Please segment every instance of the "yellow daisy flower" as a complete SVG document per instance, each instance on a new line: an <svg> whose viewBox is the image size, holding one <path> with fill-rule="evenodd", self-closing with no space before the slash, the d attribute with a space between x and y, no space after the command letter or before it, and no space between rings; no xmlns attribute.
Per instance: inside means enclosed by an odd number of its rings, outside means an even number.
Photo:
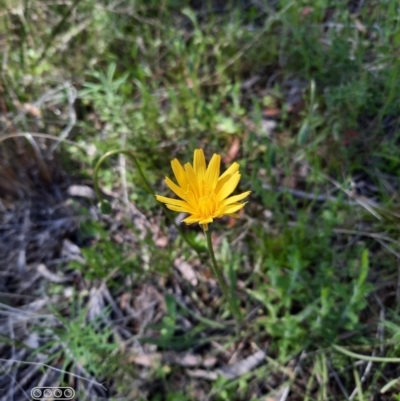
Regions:
<svg viewBox="0 0 400 401"><path fill-rule="evenodd" d="M250 194L250 190L235 196L230 196L237 186L240 180L239 167L239 163L233 163L220 177L220 166L221 156L216 154L213 155L207 168L203 150L197 148L194 152L193 167L190 163L186 163L183 168L177 159L172 160L171 165L178 184L176 184L166 176L165 183L175 194L179 196L182 200L174 199L158 195L156 195L157 200L166 204L167 209L179 212L189 213L189 216L183 220L187 224L199 223L206 232L208 229L208 224L212 223L214 218L220 218L226 215L234 217L239 217L235 212L239 211L248 202L242 203L238 203Z"/></svg>

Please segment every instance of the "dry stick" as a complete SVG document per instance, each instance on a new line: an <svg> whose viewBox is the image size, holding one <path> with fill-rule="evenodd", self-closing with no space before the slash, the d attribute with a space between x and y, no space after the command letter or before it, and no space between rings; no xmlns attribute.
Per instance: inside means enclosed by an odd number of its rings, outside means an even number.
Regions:
<svg viewBox="0 0 400 401"><path fill-rule="evenodd" d="M71 87L71 84L67 81L62 84L44 93L39 99L32 103L32 107L33 106L37 108L40 108L44 102L46 102L51 99L54 99L54 95L61 91L70 87ZM19 121L28 113L28 109L24 109L21 111L12 119L11 124L15 124ZM6 131L8 127L7 127L2 131L3 135Z"/></svg>
<svg viewBox="0 0 400 401"><path fill-rule="evenodd" d="M331 374L334 378L342 392L345 398L348 399L349 397L349 396L339 376L335 370L332 364L331 360L328 360L328 368L330 369L331 373Z"/></svg>
<svg viewBox="0 0 400 401"><path fill-rule="evenodd" d="M53 145L50 149L50 153L51 153L58 147L61 142L67 138L70 132L75 125L76 123L77 118L76 113L74 108L74 104L77 97L77 91L75 87L71 85L67 85L66 87L68 94L68 112L69 120L67 125L60 134L59 141Z"/></svg>
<svg viewBox="0 0 400 401"><path fill-rule="evenodd" d="M379 239L383 241L391 242L397 244L399 242L395 240L382 234L368 232L366 231L362 231L343 229L333 229L334 232L338 234L358 235L368 237L375 239Z"/></svg>
<svg viewBox="0 0 400 401"><path fill-rule="evenodd" d="M320 173L322 177L323 177L329 181L333 184L339 189L343 191L346 195L355 200L359 205L363 207L375 217L379 220L382 220L382 218L373 208L370 204L371 202L366 199L363 199L353 194L348 190L342 187L342 185L337 181L328 176L323 173Z"/></svg>
<svg viewBox="0 0 400 401"><path fill-rule="evenodd" d="M60 138L56 136L49 134L42 133L26 132L21 132L19 133L15 133L3 136L0 139L0 143L8 139L11 139L17 137L29 137L29 136L42 138L49 139L57 141L60 141ZM62 139L62 142L75 146L86 152L86 151L85 147L81 145L76 142L66 139Z"/></svg>
<svg viewBox="0 0 400 401"><path fill-rule="evenodd" d="M44 363L32 362L19 360L9 359L0 358L0 361L7 362L19 363L28 365L32 365L36 366L45 367L55 371L58 372L69 375L76 378L99 386L105 390L107 390L105 386L102 384L92 379L88 379L82 376L60 369L54 367Z"/></svg>
<svg viewBox="0 0 400 401"><path fill-rule="evenodd" d="M342 191L361 206L363 207L375 217L379 220L382 220L382 218L373 208L370 201L362 198L355 195L349 190L345 188L336 180L325 174L321 172L317 173L325 179L330 182L337 188ZM316 170L309 166L304 163L301 164L303 165L310 170L316 172L314 171ZM376 206L378 205L373 205Z"/></svg>

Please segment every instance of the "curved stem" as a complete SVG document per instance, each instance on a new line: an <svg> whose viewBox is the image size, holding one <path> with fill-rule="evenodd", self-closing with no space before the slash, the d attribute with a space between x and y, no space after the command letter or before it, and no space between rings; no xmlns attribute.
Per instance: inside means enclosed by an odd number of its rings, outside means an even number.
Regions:
<svg viewBox="0 0 400 401"><path fill-rule="evenodd" d="M213 248L210 230L204 231L206 238L207 242L207 246L209 251L212 263L211 264L211 269L220 286L222 291L225 298L229 303L231 311L235 317L238 327L240 323L241 319L240 313L237 307L235 302L230 295L229 287L224 278L221 270L218 265Z"/></svg>
<svg viewBox="0 0 400 401"><path fill-rule="evenodd" d="M155 193L146 178L136 157L133 152L125 149L118 149L107 152L100 158L95 167L93 175L94 181L94 185L97 198L101 201L104 200L99 187L99 180L98 173L101 166L105 160L112 156L119 154L123 154L129 157L134 163L145 186L145 189L154 197ZM180 226L176 223L174 218L170 215L169 211L163 203L161 203L162 209L163 207L165 213L170 220L186 243L193 249L195 250L199 257L202 257L202 250L188 238L182 230Z"/></svg>
<svg viewBox="0 0 400 401"><path fill-rule="evenodd" d="M400 358L392 357L381 357L369 356L356 353L355 353L335 344L332 344L332 347L337 351L347 356L361 360L374 362L393 363L398 363L400 362Z"/></svg>

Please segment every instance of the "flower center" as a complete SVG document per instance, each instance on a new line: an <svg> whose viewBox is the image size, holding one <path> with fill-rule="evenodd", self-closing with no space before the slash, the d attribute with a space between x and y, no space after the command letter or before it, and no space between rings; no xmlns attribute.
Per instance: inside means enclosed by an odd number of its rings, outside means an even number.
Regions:
<svg viewBox="0 0 400 401"><path fill-rule="evenodd" d="M216 210L216 204L217 204L215 195L216 194L212 193L211 194L200 197L199 201L198 202L198 207L200 215L205 218L207 217L211 217L215 214Z"/></svg>

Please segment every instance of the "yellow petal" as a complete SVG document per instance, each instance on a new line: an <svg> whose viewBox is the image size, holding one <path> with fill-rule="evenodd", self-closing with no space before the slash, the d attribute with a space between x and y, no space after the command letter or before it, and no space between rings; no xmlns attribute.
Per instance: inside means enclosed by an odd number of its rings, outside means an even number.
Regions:
<svg viewBox="0 0 400 401"><path fill-rule="evenodd" d="M239 165L238 163L234 162L219 178L220 180L228 175L228 176L233 174L237 172L238 171L240 166Z"/></svg>
<svg viewBox="0 0 400 401"><path fill-rule="evenodd" d="M230 179L231 175L229 175L231 174L227 175L221 179L221 177L220 177L214 190L214 191L217 195L226 182Z"/></svg>
<svg viewBox="0 0 400 401"><path fill-rule="evenodd" d="M199 222L199 224L206 224L211 223L213 222L213 218L212 217L208 217L204 219L200 219Z"/></svg>
<svg viewBox="0 0 400 401"><path fill-rule="evenodd" d="M220 172L220 166L221 156L216 154L214 154L211 159L206 171L205 180L212 190L216 187L218 180Z"/></svg>
<svg viewBox="0 0 400 401"><path fill-rule="evenodd" d="M208 231L208 224L202 224L202 227L204 231Z"/></svg>
<svg viewBox="0 0 400 401"><path fill-rule="evenodd" d="M202 149L196 149L194 152L194 159L193 164L194 170L199 180L204 179L204 178L206 171L206 163L204 153Z"/></svg>
<svg viewBox="0 0 400 401"><path fill-rule="evenodd" d="M227 206L225 210L225 214L232 214L243 208L247 202L246 202L242 204L238 204Z"/></svg>
<svg viewBox="0 0 400 401"><path fill-rule="evenodd" d="M188 203L184 201L179 200L166 197L158 195L156 195L156 199L159 201L164 203L168 205L173 205L179 207L188 211L191 213L195 213L195 209Z"/></svg>
<svg viewBox="0 0 400 401"><path fill-rule="evenodd" d="M187 224L190 224L197 223L199 220L200 219L196 217L192 215L188 217L183 220L181 220Z"/></svg>
<svg viewBox="0 0 400 401"><path fill-rule="evenodd" d="M162 196L158 195L156 195L156 199L161 202L168 204L172 204L178 206L189 206L187 202L180 200L175 199Z"/></svg>
<svg viewBox="0 0 400 401"><path fill-rule="evenodd" d="M185 191L180 187L173 182L172 180L167 177L166 176L165 182L168 187L177 195L181 198L185 200L187 200L187 196L185 195Z"/></svg>
<svg viewBox="0 0 400 401"><path fill-rule="evenodd" d="M198 179L194 170L190 163L186 163L184 167L189 184L192 189L196 199L198 199L200 195L199 184Z"/></svg>
<svg viewBox="0 0 400 401"><path fill-rule="evenodd" d="M223 186L217 195L218 201L222 201L226 198L234 191L238 184L240 179L240 174L236 171L230 178Z"/></svg>
<svg viewBox="0 0 400 401"><path fill-rule="evenodd" d="M188 183L185 172L182 166L178 160L174 158L171 162L172 169L178 183L181 188L186 189L189 183Z"/></svg>
<svg viewBox="0 0 400 401"><path fill-rule="evenodd" d="M180 213L191 213L191 210L186 210L185 208L173 205L166 204L165 206L169 209Z"/></svg>
<svg viewBox="0 0 400 401"><path fill-rule="evenodd" d="M222 202L224 206L226 206L237 202L247 197L251 192L252 191L248 191L241 194L230 197L226 199Z"/></svg>

